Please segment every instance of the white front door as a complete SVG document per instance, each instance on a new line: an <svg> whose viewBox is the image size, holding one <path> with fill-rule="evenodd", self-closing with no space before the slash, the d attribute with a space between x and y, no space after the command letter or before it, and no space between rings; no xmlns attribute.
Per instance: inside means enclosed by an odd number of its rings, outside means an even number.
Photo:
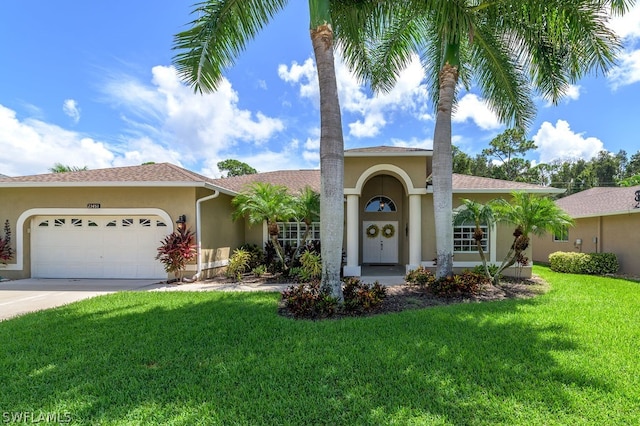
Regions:
<svg viewBox="0 0 640 426"><path fill-rule="evenodd" d="M363 221L363 263L398 264L398 221Z"/></svg>

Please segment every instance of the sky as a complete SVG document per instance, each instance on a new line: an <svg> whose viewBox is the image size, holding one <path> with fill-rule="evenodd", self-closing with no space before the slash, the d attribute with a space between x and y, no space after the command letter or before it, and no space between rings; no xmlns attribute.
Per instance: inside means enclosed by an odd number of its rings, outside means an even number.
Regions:
<svg viewBox="0 0 640 426"><path fill-rule="evenodd" d="M145 162L169 162L213 178L223 176L216 163L229 158L241 160L262 172L287 169L313 169L319 167L319 96L311 43L309 39L307 1L294 0L248 45L215 93L200 95L180 81L172 65L174 34L189 28L194 0L111 0L107 1L49 0L1 0L0 5L0 174L15 176L46 173L56 163L93 169L141 164ZM640 148L640 1L629 14L610 23L625 43L617 64L607 75L590 75L572 87L567 97L555 107L537 98L538 113L527 135L539 147L527 157L535 163L584 158L588 160L604 149L614 154L623 149L630 156ZM432 148L434 113L424 73L417 59L404 70L396 86L388 93L374 94L350 74L337 56L336 67L346 149L381 145ZM457 109L453 119L453 143L472 157L488 147L491 140L506 129L488 109L478 90L460 90Z"/></svg>

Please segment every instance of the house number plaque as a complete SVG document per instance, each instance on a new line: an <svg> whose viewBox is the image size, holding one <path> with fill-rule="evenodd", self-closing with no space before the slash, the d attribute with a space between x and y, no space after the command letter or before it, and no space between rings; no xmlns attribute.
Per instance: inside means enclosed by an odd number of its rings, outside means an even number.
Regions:
<svg viewBox="0 0 640 426"><path fill-rule="evenodd" d="M96 209L101 208L101 204L99 203L88 203L87 206L87 208L92 209Z"/></svg>

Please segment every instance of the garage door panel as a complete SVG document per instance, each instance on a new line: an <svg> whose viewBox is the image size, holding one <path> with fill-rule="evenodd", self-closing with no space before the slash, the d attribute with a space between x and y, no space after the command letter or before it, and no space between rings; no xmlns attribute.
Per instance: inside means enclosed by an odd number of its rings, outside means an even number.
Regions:
<svg viewBox="0 0 640 426"><path fill-rule="evenodd" d="M157 248L168 231L168 227L157 217L138 217L130 215L117 217L84 216L64 217L44 216L36 217L32 223L32 276L44 278L155 278L163 279L167 276L160 262L155 259Z"/></svg>

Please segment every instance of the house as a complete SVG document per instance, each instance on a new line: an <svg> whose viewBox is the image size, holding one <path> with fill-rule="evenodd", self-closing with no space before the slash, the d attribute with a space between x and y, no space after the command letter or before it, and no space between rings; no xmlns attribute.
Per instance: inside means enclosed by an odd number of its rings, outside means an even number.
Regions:
<svg viewBox="0 0 640 426"><path fill-rule="evenodd" d="M199 256L187 271L199 277L207 277L227 264L231 252L243 243L263 245L268 240L266 226L250 226L243 220L233 222L231 199L249 183L257 180L286 186L295 192L307 186L320 191L320 170L287 170L219 179L212 179L167 163L7 178L0 178L0 221L10 220L16 257L0 271L3 276L11 278L40 277L107 278L168 278L162 266L155 258L161 239L182 223L195 230ZM362 265L401 265L407 271L421 265L433 267L436 254L432 189L430 183L432 150L381 146L344 151L345 179L344 275L362 276ZM556 189L535 185L461 175L453 175L453 206L458 209L464 197L484 202L500 197L508 197L513 190L544 194L561 192ZM472 225L458 227L454 232L454 269L460 270L480 264L473 239ZM485 245L488 259L493 263L500 262L511 245L513 230L506 226L487 227ZM282 223L282 241L295 244L301 233L295 223ZM319 238L319 224L313 224L313 236ZM525 266L522 275L530 274L530 266Z"/></svg>
<svg viewBox="0 0 640 426"><path fill-rule="evenodd" d="M557 235L547 235L536 238L533 244L533 261L548 262L548 255L556 251L571 252L600 253L604 252L615 253L620 264L620 272L631 275L640 276L640 241L638 229L640 225L640 186L632 187L605 187L593 188L556 200L557 205L567 212L575 221L575 226Z"/></svg>

